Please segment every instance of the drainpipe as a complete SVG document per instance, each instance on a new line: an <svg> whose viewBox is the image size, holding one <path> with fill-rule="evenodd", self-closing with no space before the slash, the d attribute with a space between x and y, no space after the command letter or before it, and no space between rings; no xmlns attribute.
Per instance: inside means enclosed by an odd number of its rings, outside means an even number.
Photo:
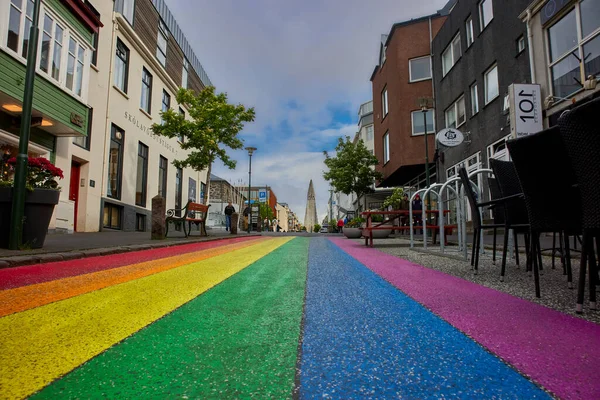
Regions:
<svg viewBox="0 0 600 400"><path fill-rule="evenodd" d="M530 62L531 82L532 84L536 83L535 68L535 63L534 59L532 42L533 38L533 34L531 28L531 9L527 9L526 25L527 29L528 45L529 60Z"/></svg>

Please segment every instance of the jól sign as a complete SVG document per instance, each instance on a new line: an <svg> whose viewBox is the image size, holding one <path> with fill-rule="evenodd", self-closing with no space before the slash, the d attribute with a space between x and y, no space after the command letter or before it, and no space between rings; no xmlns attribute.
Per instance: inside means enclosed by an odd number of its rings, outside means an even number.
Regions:
<svg viewBox="0 0 600 400"><path fill-rule="evenodd" d="M447 128L438 132L436 137L439 143L443 145L448 147L452 147L456 146L460 144L464 141L464 137L463 133L456 129L451 128Z"/></svg>
<svg viewBox="0 0 600 400"><path fill-rule="evenodd" d="M512 84L509 88L510 103L511 129L515 138L526 136L539 132L543 129L542 101L541 96L540 86L536 84Z"/></svg>

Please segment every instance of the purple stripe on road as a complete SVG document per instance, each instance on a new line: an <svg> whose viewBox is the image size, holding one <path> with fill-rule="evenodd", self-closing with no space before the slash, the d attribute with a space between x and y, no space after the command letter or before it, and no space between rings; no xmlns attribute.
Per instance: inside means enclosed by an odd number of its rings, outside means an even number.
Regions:
<svg viewBox="0 0 600 400"><path fill-rule="evenodd" d="M567 315L531 302L392 256L350 240L329 239L357 260L486 348L558 396L565 399L600 399L600 325Z"/></svg>

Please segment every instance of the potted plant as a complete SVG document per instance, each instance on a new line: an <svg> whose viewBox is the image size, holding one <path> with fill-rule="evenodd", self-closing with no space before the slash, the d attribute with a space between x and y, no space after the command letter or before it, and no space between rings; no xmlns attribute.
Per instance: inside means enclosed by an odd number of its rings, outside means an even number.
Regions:
<svg viewBox="0 0 600 400"><path fill-rule="evenodd" d="M31 248L42 248L44 243L48 228L55 206L59 203L60 190L57 179L63 179L63 171L44 157L29 157L26 175L26 193L24 213L22 240L23 246ZM12 157L5 162L10 167L10 173L4 175L0 183L0 247L7 248L9 240L14 178L14 167L16 163L16 158Z"/></svg>
<svg viewBox="0 0 600 400"><path fill-rule="evenodd" d="M352 239L361 237L362 225L365 220L360 217L356 217L349 221L343 228L343 234L348 238Z"/></svg>
<svg viewBox="0 0 600 400"><path fill-rule="evenodd" d="M373 235L373 238L376 239L386 238L391 234L393 227L392 223L387 223L381 226L390 226L390 228L388 229L383 230L379 229L375 230L372 231ZM371 216L372 226L381 224L384 220L384 216L380 214L374 214Z"/></svg>

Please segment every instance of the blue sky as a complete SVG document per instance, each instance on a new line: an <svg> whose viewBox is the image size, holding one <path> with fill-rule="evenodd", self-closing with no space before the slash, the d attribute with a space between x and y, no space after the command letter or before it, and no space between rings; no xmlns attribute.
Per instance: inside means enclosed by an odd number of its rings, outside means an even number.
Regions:
<svg viewBox="0 0 600 400"><path fill-rule="evenodd" d="M360 104L371 99L370 76L377 62L381 34L387 34L393 23L433 13L444 6L446 0L295 0L165 0L217 90L228 94L230 101L256 107L256 120L245 128L241 135L247 145L259 148L252 160L252 183L271 186L280 202L286 202L303 220L309 179L314 181L319 219L326 214L329 185L323 179L323 150L332 152L340 136L353 136L357 129L357 112ZM248 181L248 157L245 151L230 151L231 156L238 161L237 168L231 171L218 162L213 165L213 173L234 183Z"/></svg>

